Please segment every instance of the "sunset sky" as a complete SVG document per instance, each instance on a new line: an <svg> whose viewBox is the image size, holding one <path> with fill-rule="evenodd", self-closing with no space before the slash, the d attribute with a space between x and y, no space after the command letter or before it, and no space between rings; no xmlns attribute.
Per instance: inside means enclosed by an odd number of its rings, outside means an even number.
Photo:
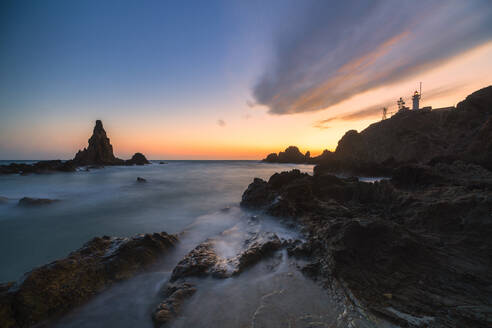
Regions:
<svg viewBox="0 0 492 328"><path fill-rule="evenodd" d="M388 106L390 112L395 110L397 97L403 96L410 105L410 96L423 81L422 105L435 108L454 105L468 94L492 83L492 4L491 0L381 1L302 1L292 0L270 1L100 1L1 1L0 6L0 159L68 159L86 145L96 119L102 120L117 156L127 158L138 150L151 159L258 159L293 144L316 155L326 148L334 150L340 137L349 129L360 130L381 119L381 107Z"/></svg>

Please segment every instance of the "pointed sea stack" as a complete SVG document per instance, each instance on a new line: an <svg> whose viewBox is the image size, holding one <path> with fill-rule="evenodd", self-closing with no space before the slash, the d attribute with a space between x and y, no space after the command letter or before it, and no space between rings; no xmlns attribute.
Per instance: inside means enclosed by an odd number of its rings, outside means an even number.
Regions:
<svg viewBox="0 0 492 328"><path fill-rule="evenodd" d="M97 120L91 138L88 140L89 146L83 150L80 149L73 160L77 166L88 165L123 165L124 161L114 156L112 146L104 128L101 120Z"/></svg>

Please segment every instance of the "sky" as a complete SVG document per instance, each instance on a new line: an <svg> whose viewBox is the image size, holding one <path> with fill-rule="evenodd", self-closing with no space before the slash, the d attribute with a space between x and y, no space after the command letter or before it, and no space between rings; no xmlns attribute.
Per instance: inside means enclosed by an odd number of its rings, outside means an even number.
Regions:
<svg viewBox="0 0 492 328"><path fill-rule="evenodd" d="M492 84L492 3L488 0L399 0L359 0L199 1L104 0L66 1L5 0L0 2L0 159L68 159L86 145L96 119L102 120L117 156L125 159L138 151L153 159L259 159L292 145L316 155L326 149L334 150L340 137L349 129L361 130L380 119L382 106L395 111L397 98L403 97L409 105L411 95L423 82L422 105L435 108L453 106L472 92Z"/></svg>

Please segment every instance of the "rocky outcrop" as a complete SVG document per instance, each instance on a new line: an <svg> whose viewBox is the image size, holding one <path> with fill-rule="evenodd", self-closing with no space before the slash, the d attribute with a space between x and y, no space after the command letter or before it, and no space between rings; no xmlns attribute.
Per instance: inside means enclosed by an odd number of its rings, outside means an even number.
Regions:
<svg viewBox="0 0 492 328"><path fill-rule="evenodd" d="M305 155L299 151L298 147L294 146L290 146L283 152L280 151L278 155L274 153L268 155L263 161L273 163L304 163L310 160L310 154L309 150Z"/></svg>
<svg viewBox="0 0 492 328"><path fill-rule="evenodd" d="M311 262L302 269L309 276L320 281L325 287L343 289L347 299L373 314L405 327L489 327L492 323L492 292L488 286L492 285L492 243L489 237L492 231L492 173L482 167L462 161L449 163L440 162L431 166L422 164L403 166L396 170L392 180L384 180L374 183L364 183L355 178L340 178L321 172L311 177L296 170L276 174L267 182L256 178L245 192L241 204L244 208L261 209L271 215L286 218L300 225L306 233L307 243L289 247L289 254L302 257Z"/></svg>
<svg viewBox="0 0 492 328"><path fill-rule="evenodd" d="M153 321L156 327L161 327L167 324L180 315L180 311L185 301L189 298L196 292L196 285L188 279L195 278L212 277L218 279L223 279L238 275L261 260L283 247L284 243L274 233L256 233L245 241L244 246L244 250L235 256L228 258L219 255L215 249L215 239L209 239L199 245L191 251L177 264L172 273L169 282L161 289L162 300L155 309L152 316Z"/></svg>
<svg viewBox="0 0 492 328"><path fill-rule="evenodd" d="M26 164L14 163L7 165L0 166L0 174L26 174L37 173L64 172L72 172L76 170L76 165L71 161L52 160L50 161L41 161L34 164Z"/></svg>
<svg viewBox="0 0 492 328"><path fill-rule="evenodd" d="M135 153L131 159L125 161L114 156L112 146L101 121L97 120L91 137L88 141L89 144L87 148L78 151L73 160L63 161L59 160L41 161L34 164L21 164L13 163L9 165L0 166L0 174L21 174L38 173L61 172L72 172L76 171L77 167L84 166L91 168L100 168L106 165L144 165L150 163L142 153Z"/></svg>
<svg viewBox="0 0 492 328"><path fill-rule="evenodd" d="M56 199L40 198L36 198L24 197L18 201L18 206L27 207L31 207L45 205L51 204L60 201Z"/></svg>
<svg viewBox="0 0 492 328"><path fill-rule="evenodd" d="M422 164L432 162L460 160L481 165L492 170L492 85L472 93L455 107L450 107L432 110L407 110L399 112L388 119L373 124L362 131L350 130L339 140L335 153L327 152L320 156L302 161L300 154L280 160L280 154L276 157L273 153L263 161L270 162L281 162L321 164L326 172L373 176L390 175L395 167L409 163Z"/></svg>
<svg viewBox="0 0 492 328"><path fill-rule="evenodd" d="M0 285L0 321L3 327L29 327L57 317L82 304L90 298L115 282L129 278L152 264L177 243L175 236L163 232L136 236L131 238L97 237L88 242L80 249L70 254L67 258L59 260L35 269L25 275L19 285L11 283L7 285Z"/></svg>
<svg viewBox="0 0 492 328"><path fill-rule="evenodd" d="M113 148L108 137L107 136L101 120L97 120L91 137L88 141L88 147L81 150L77 153L73 160L75 164L79 166L90 165L122 165L124 161L115 157L113 153Z"/></svg>
<svg viewBox="0 0 492 328"><path fill-rule="evenodd" d="M141 165L150 164L150 163L142 153L135 153L130 160L125 161L125 164L128 165Z"/></svg>

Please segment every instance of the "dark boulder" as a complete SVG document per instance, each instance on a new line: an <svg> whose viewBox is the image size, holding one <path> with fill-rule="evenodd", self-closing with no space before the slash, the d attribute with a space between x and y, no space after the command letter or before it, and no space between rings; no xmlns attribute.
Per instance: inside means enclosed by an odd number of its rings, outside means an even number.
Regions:
<svg viewBox="0 0 492 328"><path fill-rule="evenodd" d="M14 322L13 327L27 327L35 325L65 313L87 301L87 300L115 282L129 278L152 264L166 252L176 244L177 240L175 236L163 232L126 238L96 237L76 251L71 253L68 257L37 268L26 274L18 286L14 286L7 291L0 291L0 322Z"/></svg>
<svg viewBox="0 0 492 328"><path fill-rule="evenodd" d="M72 172L76 170L76 165L71 160L67 161L55 160L48 161L40 161L33 164L13 163L9 165L0 166L0 174L29 174L34 173L38 174L42 173L61 172Z"/></svg>
<svg viewBox="0 0 492 328"><path fill-rule="evenodd" d="M51 204L60 201L56 199L38 198L23 197L23 198L19 200L18 205L18 206L29 207L45 205Z"/></svg>
<svg viewBox="0 0 492 328"><path fill-rule="evenodd" d="M139 183L144 183L148 181L146 179L141 177L137 177L136 181Z"/></svg>
<svg viewBox="0 0 492 328"><path fill-rule="evenodd" d="M308 151L305 155L300 152L298 147L294 146L289 146L283 152L279 152L279 154L272 153L267 156L267 158L263 159L264 162L279 163L307 163L310 159L310 152Z"/></svg>
<svg viewBox="0 0 492 328"><path fill-rule="evenodd" d="M150 164L150 163L142 153L135 153L130 160L125 161L125 164L128 165L141 165Z"/></svg>

